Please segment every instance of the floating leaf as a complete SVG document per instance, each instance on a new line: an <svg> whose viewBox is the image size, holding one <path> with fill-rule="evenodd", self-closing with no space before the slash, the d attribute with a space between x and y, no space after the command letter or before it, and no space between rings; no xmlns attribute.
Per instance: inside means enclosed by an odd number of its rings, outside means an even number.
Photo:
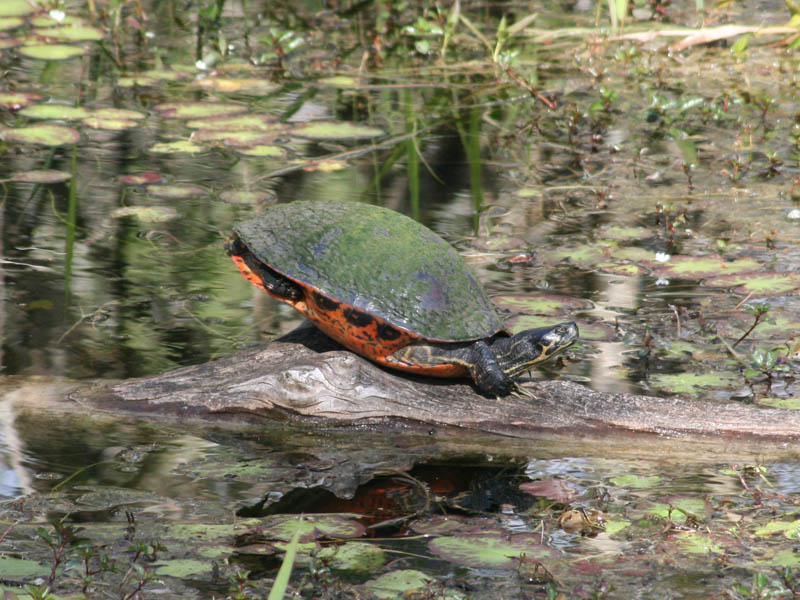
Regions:
<svg viewBox="0 0 800 600"><path fill-rule="evenodd" d="M11 181L34 183L58 183L72 179L72 174L67 172L52 170L32 170L25 172L20 172L12 173L10 177Z"/></svg>
<svg viewBox="0 0 800 600"><path fill-rule="evenodd" d="M201 130L196 132L192 135L192 139L198 141L218 141L230 146L244 146L267 145L272 143L276 137L274 133L259 131L217 131Z"/></svg>
<svg viewBox="0 0 800 600"><path fill-rule="evenodd" d="M539 497L544 497L563 504L568 504L575 500L580 495L578 490L569 482L551 477L535 481L523 483L519 485L519 489L528 494Z"/></svg>
<svg viewBox="0 0 800 600"><path fill-rule="evenodd" d="M113 119L136 120L140 120L145 118L146 114L136 110L115 108L101 108L93 111L92 116L103 119Z"/></svg>
<svg viewBox="0 0 800 600"><path fill-rule="evenodd" d="M22 18L14 17L2 17L0 20L0 31L5 31L13 29L18 27L24 24L25 22Z"/></svg>
<svg viewBox="0 0 800 600"><path fill-rule="evenodd" d="M255 78L244 78L238 79L234 78L214 77L208 77L195 81L194 85L206 89L225 92L256 92L260 95L266 94L278 89L278 86L263 79Z"/></svg>
<svg viewBox="0 0 800 600"><path fill-rule="evenodd" d="M165 222L176 219L179 215L177 211L170 207L163 207L155 206L151 207L143 206L130 206L116 209L112 213L112 217L117 218L133 216L144 222Z"/></svg>
<svg viewBox="0 0 800 600"><path fill-rule="evenodd" d="M190 102L170 102L159 104L153 107L159 114L163 118L188 119L208 118L233 115L247 111L247 106L243 104L218 102Z"/></svg>
<svg viewBox="0 0 800 600"><path fill-rule="evenodd" d="M275 116L263 114L248 114L238 116L215 119L212 122L207 119L193 120L188 121L186 125L191 128L212 131L269 131L273 132L286 130L288 126L278 122Z"/></svg>
<svg viewBox="0 0 800 600"><path fill-rule="evenodd" d="M36 105L28 106L20 110L19 114L23 115L30 118L45 119L72 120L85 118L89 116L89 112L86 108L55 104L38 104Z"/></svg>
<svg viewBox="0 0 800 600"><path fill-rule="evenodd" d="M76 46L60 44L50 44L48 45L37 45L23 46L18 49L19 53L30 58L45 60L65 60L84 55L88 53L88 49Z"/></svg>
<svg viewBox="0 0 800 600"><path fill-rule="evenodd" d="M650 377L650 383L656 388L675 393L695 394L709 388L727 388L741 381L740 377L734 373L730 372L717 372L715 373L691 373L669 374L655 374Z"/></svg>
<svg viewBox="0 0 800 600"><path fill-rule="evenodd" d="M657 270L655 274L659 277L670 278L681 278L700 279L722 275L756 270L761 266L755 259L745 258L727 262L717 255L708 255L706 256L682 256L672 257L666 265Z"/></svg>
<svg viewBox="0 0 800 600"><path fill-rule="evenodd" d="M768 522L766 525L756 530L756 535L761 536L768 536L776 534L781 534L787 538L794 539L800 534L800 520L787 521L777 520Z"/></svg>
<svg viewBox="0 0 800 600"><path fill-rule="evenodd" d="M150 149L150 151L158 153L169 153L169 154L186 152L187 153L196 153L204 151L204 147L187 140L178 140L180 141L156 143Z"/></svg>
<svg viewBox="0 0 800 600"><path fill-rule="evenodd" d="M278 515L266 518L259 527L261 534L267 538L287 541L291 539L299 527L301 532L300 541L307 542L323 537L344 538L358 538L364 534L365 530L363 525L349 518L333 514L326 514L322 515L304 515L303 519L299 521L295 515Z"/></svg>
<svg viewBox="0 0 800 600"><path fill-rule="evenodd" d="M635 226L609 225L599 228L595 236L600 239L606 239L622 241L640 240L653 237L653 232L647 228Z"/></svg>
<svg viewBox="0 0 800 600"><path fill-rule="evenodd" d="M30 2L26 0L4 0L0 4L0 17L4 17L15 16L20 17L32 14L43 8L41 6L37 6L36 3Z"/></svg>
<svg viewBox="0 0 800 600"><path fill-rule="evenodd" d="M621 487L639 489L649 489L658 485L661 481L661 477L656 475L650 476L642 476L634 474L624 474L610 479L611 483L617 486Z"/></svg>
<svg viewBox="0 0 800 600"><path fill-rule="evenodd" d="M151 172L146 172L142 173L120 176L119 181L123 183L135 185L159 183L165 180L164 176L160 174Z"/></svg>
<svg viewBox="0 0 800 600"><path fill-rule="evenodd" d="M542 561L557 556L558 551L541 544L541 536L530 534L507 535L503 533L493 533L482 535L461 535L436 538L427 545L432 553L446 560L474 568L512 569L518 566L523 555L528 559L534 561Z"/></svg>
<svg viewBox="0 0 800 600"><path fill-rule="evenodd" d="M86 25L72 25L68 24L54 27L33 29L33 34L37 36L44 37L66 42L87 41L98 41L104 39L104 32L97 28Z"/></svg>
<svg viewBox="0 0 800 600"><path fill-rule="evenodd" d="M745 294L751 293L759 296L780 295L800 288L800 274L785 272L753 272L744 274L724 275L705 280L702 284L713 287L736 287L736 291Z"/></svg>
<svg viewBox="0 0 800 600"><path fill-rule="evenodd" d="M412 594L415 590L422 590L427 589L432 577L420 571L407 569L405 570L397 570L391 571L367 582L363 585L370 593L370 595L382 600L393 600L406 597L413 597Z"/></svg>
<svg viewBox="0 0 800 600"><path fill-rule="evenodd" d="M247 147L237 148L237 151L248 156L268 158L284 158L287 154L286 149L279 146L259 144L251 147Z"/></svg>
<svg viewBox="0 0 800 600"><path fill-rule="evenodd" d="M592 301L571 297L540 293L534 294L509 294L493 297L492 301L497 307L514 313L548 315L556 315L570 313L583 310L590 310L594 307Z"/></svg>
<svg viewBox="0 0 800 600"><path fill-rule="evenodd" d="M596 265L596 268L600 271L617 275L633 277L637 277L647 273L646 269L636 264L616 263L604 262Z"/></svg>
<svg viewBox="0 0 800 600"><path fill-rule="evenodd" d="M167 576L180 578L184 578L212 572L215 566L211 561L204 560L182 559L174 559L176 560L160 561L155 570L156 575L161 576Z"/></svg>
<svg viewBox="0 0 800 600"><path fill-rule="evenodd" d="M315 139L338 140L350 140L371 138L384 135L383 131L374 127L348 122L320 121L315 121L300 125L291 131L293 136Z"/></svg>
<svg viewBox="0 0 800 600"><path fill-rule="evenodd" d="M241 204L245 205L254 204L267 203L275 200L275 195L271 193L258 191L229 190L219 194L219 198L225 202L232 204Z"/></svg>
<svg viewBox="0 0 800 600"><path fill-rule="evenodd" d="M3 573L3 578L7 580L16 581L26 580L38 577L45 577L49 572L49 568L34 561L4 556L0 556L0 573Z"/></svg>
<svg viewBox="0 0 800 600"><path fill-rule="evenodd" d="M0 92L0 107L17 110L22 107L27 106L44 98L42 95L35 93L5 92Z"/></svg>
<svg viewBox="0 0 800 600"><path fill-rule="evenodd" d="M100 129L118 131L135 128L139 125L139 122L131 119L113 119L96 117L92 116L82 120L83 124L93 129Z"/></svg>
<svg viewBox="0 0 800 600"><path fill-rule="evenodd" d="M180 199L207 194L207 190L199 186L174 184L170 185L148 185L145 190L150 194L158 197L174 199Z"/></svg>
<svg viewBox="0 0 800 600"><path fill-rule="evenodd" d="M595 245L577 245L568 247L563 246L554 250L542 252L538 255L542 260L553 263L565 260L581 266L591 267L607 258L602 249Z"/></svg>
<svg viewBox="0 0 800 600"><path fill-rule="evenodd" d="M675 539L683 551L692 554L721 554L726 551L724 546L712 536L705 533L690 531L676 533Z"/></svg>
<svg viewBox="0 0 800 600"><path fill-rule="evenodd" d="M13 129L7 129L2 131L2 135L6 140L24 143L30 143L48 146L56 146L75 143L80 139L80 133L76 130L62 125L48 124L41 124L32 126Z"/></svg>
<svg viewBox="0 0 800 600"><path fill-rule="evenodd" d="M340 570L346 570L362 572L375 572L386 560L384 550L372 544L363 542L347 542L340 545L326 547L319 551L317 555L319 559L329 562L332 568Z"/></svg>
<svg viewBox="0 0 800 600"><path fill-rule="evenodd" d="M765 406L773 408L778 408L790 410L800 410L800 397L788 397L784 398L774 397L767 397L759 399L758 403L759 406Z"/></svg>
<svg viewBox="0 0 800 600"><path fill-rule="evenodd" d="M350 89L359 87L361 82L358 78L347 76L334 76L322 78L316 81L317 84L333 87Z"/></svg>

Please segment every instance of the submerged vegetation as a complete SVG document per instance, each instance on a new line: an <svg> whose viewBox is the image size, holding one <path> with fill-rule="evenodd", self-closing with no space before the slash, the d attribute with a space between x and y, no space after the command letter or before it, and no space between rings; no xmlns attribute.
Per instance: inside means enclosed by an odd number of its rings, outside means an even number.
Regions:
<svg viewBox="0 0 800 600"><path fill-rule="evenodd" d="M234 2L64 2L4 0L0 4L0 181L3 193L3 369L9 376L132 377L216 358L293 328L297 318L243 282L221 248L232 223L277 201L345 199L382 204L412 215L451 240L473 265L514 331L575 319L583 338L563 362L546 372L603 389L690 395L713 409L718 399L800 410L797 376L800 357L800 112L797 105L800 25L792 3L578 2L571 6L532 2ZM388 440L365 431L312 434L264 427L237 437L218 431L150 431L137 426L26 414L0 436L11 477L0 493L17 500L0 505L0 586L5 598L416 598L797 598L800 478L796 462L761 456L757 447L744 457L610 453L605 442L517 449L516 458L478 453L447 460L453 448L435 436L399 435L388 462L371 450ZM2 379L15 394L21 379Z"/></svg>

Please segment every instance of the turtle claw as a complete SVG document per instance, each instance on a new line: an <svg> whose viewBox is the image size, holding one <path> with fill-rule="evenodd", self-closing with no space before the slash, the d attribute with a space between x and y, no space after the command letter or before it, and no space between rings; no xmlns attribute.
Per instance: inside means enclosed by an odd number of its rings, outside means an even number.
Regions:
<svg viewBox="0 0 800 600"><path fill-rule="evenodd" d="M522 399L535 400L539 400L535 395L529 388L521 386L521 385L515 382L511 391L511 394L517 398Z"/></svg>

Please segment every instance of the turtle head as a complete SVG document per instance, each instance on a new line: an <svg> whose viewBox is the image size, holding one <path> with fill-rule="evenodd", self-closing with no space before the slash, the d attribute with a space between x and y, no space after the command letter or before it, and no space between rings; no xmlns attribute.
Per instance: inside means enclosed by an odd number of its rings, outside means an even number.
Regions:
<svg viewBox="0 0 800 600"><path fill-rule="evenodd" d="M514 377L520 373L555 356L572 344L578 338L578 326L573 322L566 322L552 326L525 330L511 337L498 340L492 346L503 371L510 377Z"/></svg>

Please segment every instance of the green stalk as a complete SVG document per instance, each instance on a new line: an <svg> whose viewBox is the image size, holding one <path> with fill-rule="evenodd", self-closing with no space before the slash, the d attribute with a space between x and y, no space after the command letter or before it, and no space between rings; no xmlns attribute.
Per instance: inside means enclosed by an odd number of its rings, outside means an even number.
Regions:
<svg viewBox="0 0 800 600"><path fill-rule="evenodd" d="M299 516L296 531L287 547L286 553L267 600L281 600L285 595L291 575L299 543L299 539L301 530L302 516Z"/></svg>
<svg viewBox="0 0 800 600"><path fill-rule="evenodd" d="M411 209L413 218L419 220L419 206L420 182L419 177L419 158L417 150L415 137L411 137L405 142L407 158L408 181ZM410 89L405 89L403 95L406 131L408 133L414 133L416 129L416 118Z"/></svg>

